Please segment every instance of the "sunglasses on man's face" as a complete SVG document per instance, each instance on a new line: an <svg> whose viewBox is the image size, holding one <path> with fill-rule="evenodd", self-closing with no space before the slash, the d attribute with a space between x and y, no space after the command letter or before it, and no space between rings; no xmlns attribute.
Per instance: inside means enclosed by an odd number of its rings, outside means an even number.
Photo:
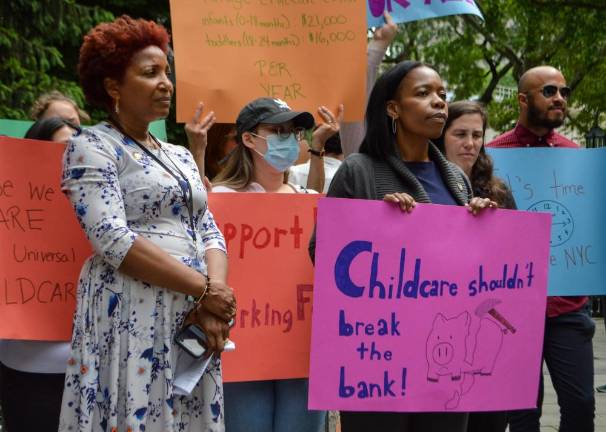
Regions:
<svg viewBox="0 0 606 432"><path fill-rule="evenodd" d="M542 88L541 92L545 98L550 98L555 96L558 91L563 99L568 100L571 94L571 89L566 86L558 87L554 85L547 85Z"/></svg>

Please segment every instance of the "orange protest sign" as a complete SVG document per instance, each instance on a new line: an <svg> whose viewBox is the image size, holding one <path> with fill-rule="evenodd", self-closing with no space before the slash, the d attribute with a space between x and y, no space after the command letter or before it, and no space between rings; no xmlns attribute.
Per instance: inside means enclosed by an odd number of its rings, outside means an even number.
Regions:
<svg viewBox="0 0 606 432"><path fill-rule="evenodd" d="M320 104L335 110L340 102L345 105L345 121L362 121L366 97L366 46L367 42L366 1L359 0L170 0L177 83L177 121L189 121L199 101L203 101L208 109L214 110L219 122L234 123L238 113L245 104L258 97L281 98L295 110L305 110L315 113Z"/></svg>
<svg viewBox="0 0 606 432"><path fill-rule="evenodd" d="M313 281L313 268L307 252L308 244L315 222L317 202L320 195L214 193L209 196L209 206L225 238L229 253L229 284L235 289L238 303L236 322L230 336L237 344L237 351L223 355L225 381L238 381L306 377L308 373ZM56 143L0 137L0 317L0 339L70 340L78 277L83 262L91 253L91 248L79 225L69 202L60 191L61 162L64 146Z"/></svg>
<svg viewBox="0 0 606 432"><path fill-rule="evenodd" d="M60 185L63 145L57 143L0 137L0 317L0 339L70 340L78 276L84 259L91 254L91 248L80 227L68 200L61 194Z"/></svg>
<svg viewBox="0 0 606 432"><path fill-rule="evenodd" d="M313 281L313 267L308 254L308 243L315 224L317 201L321 195L290 194L228 193L213 193L209 198L210 208L227 242L229 261L229 283L235 291L238 307L235 324L229 336L236 344L236 351L222 355L225 382L308 377Z"/></svg>

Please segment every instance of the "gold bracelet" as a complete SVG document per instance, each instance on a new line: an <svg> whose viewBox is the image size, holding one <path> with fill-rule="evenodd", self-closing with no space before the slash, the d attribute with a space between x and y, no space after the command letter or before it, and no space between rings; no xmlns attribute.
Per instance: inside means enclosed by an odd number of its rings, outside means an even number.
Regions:
<svg viewBox="0 0 606 432"><path fill-rule="evenodd" d="M211 282L210 278L207 278L207 281L203 290L203 291L200 296L196 299L195 303L195 307L198 307L203 300L207 294L210 287Z"/></svg>

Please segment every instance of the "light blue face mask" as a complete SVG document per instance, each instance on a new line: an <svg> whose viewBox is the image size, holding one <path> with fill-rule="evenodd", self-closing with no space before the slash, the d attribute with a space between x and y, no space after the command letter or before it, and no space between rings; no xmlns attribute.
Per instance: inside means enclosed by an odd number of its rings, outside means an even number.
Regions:
<svg viewBox="0 0 606 432"><path fill-rule="evenodd" d="M265 137L255 134L254 135L267 141L267 150L265 154L262 154L255 149L256 152L262 156L267 163L279 172L285 172L292 166L299 156L299 143L294 133L291 133L286 139L282 139L276 134L272 134Z"/></svg>

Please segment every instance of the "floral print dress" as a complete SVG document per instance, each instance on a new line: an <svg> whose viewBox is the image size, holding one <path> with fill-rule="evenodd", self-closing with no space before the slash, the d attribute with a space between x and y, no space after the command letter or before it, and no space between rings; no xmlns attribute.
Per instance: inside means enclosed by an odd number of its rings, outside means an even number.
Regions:
<svg viewBox="0 0 606 432"><path fill-rule="evenodd" d="M70 200L81 224L94 249L94 254L84 264L80 275L70 357L68 363L59 431L120 432L223 431L223 400L220 360L214 361L189 397L173 395L172 388L179 349L173 340L192 304L186 295L132 278L117 270L135 239L140 236L150 240L176 259L206 274L205 250L216 248L225 251L224 240L207 207L207 196L191 154L182 147L161 142L161 150L150 150L172 170L176 165L187 178L192 188L193 212L191 217L182 187L160 164L108 123L102 123L84 131L70 142L65 151L62 189Z"/></svg>

